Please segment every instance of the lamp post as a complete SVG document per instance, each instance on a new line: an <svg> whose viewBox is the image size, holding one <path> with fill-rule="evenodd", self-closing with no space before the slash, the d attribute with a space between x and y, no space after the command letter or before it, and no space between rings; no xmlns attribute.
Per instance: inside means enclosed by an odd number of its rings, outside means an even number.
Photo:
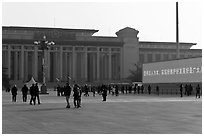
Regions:
<svg viewBox="0 0 204 136"><path fill-rule="evenodd" d="M44 89L41 89L41 93L47 93L46 84L46 72L45 74L46 69L45 54L45 50L48 50L50 46L56 44L52 41L49 41L47 40L45 35L44 34L43 39L42 41L34 41L34 44L39 46L43 53L42 58L42 66L43 80L43 85Z"/></svg>

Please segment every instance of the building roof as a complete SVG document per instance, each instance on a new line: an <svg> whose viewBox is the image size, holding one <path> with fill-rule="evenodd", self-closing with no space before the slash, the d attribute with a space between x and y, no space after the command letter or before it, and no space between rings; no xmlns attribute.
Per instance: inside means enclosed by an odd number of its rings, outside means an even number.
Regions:
<svg viewBox="0 0 204 136"><path fill-rule="evenodd" d="M146 41L139 41L139 44L143 44L156 45L161 45L166 44L170 45L170 44L174 45L177 43L175 42L160 42ZM181 42L178 44L187 45L195 45L198 43L191 43Z"/></svg>
<svg viewBox="0 0 204 136"><path fill-rule="evenodd" d="M59 28L45 27L29 27L15 26L2 26L2 29L5 29L10 30L8 29L13 30L32 30L30 31L37 30L54 30L52 29L64 31L75 32L97 32L100 30L90 29L71 29Z"/></svg>

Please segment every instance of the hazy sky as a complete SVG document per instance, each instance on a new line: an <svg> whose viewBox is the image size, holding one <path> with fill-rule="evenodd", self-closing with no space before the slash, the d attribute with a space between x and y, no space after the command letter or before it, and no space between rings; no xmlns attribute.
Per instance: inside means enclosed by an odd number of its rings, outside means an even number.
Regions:
<svg viewBox="0 0 204 136"><path fill-rule="evenodd" d="M23 26L46 27L68 28L81 29L95 29L100 31L94 35L101 36L116 36L115 33L119 30L125 27L131 27L140 31L138 35L140 41L155 41L160 42L164 41L169 42L176 42L176 1L173 0L165 2L159 1L149 1L141 2L143 1L129 2L82 2L36 2L31 2L27 3L23 2L16 2L2 3L2 26ZM179 1L179 42L190 42L197 43L196 48L201 48L201 38L202 2L193 0L191 1Z"/></svg>

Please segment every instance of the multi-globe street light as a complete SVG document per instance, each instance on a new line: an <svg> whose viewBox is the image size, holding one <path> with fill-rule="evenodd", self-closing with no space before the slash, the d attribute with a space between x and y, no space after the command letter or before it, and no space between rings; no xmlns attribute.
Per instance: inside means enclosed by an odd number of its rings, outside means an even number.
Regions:
<svg viewBox="0 0 204 136"><path fill-rule="evenodd" d="M47 40L45 34L43 37L43 40L39 41L34 41L34 44L39 46L42 51L43 55L42 53L42 66L43 80L43 85L46 89L46 72L45 74L46 68L46 64L45 60L46 62L45 55L45 50L48 50L50 46L56 44L52 41L49 41Z"/></svg>

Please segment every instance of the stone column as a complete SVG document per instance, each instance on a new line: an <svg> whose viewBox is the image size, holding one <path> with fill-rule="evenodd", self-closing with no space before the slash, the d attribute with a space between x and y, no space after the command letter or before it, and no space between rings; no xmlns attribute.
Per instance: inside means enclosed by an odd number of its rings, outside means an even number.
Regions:
<svg viewBox="0 0 204 136"><path fill-rule="evenodd" d="M109 52L108 57L109 60L108 63L109 61L108 66L109 66L108 71L108 76L109 74L108 79L111 80L112 80L111 76L112 78L112 68L111 55L111 48L109 48Z"/></svg>
<svg viewBox="0 0 204 136"><path fill-rule="evenodd" d="M34 79L37 80L38 78L38 47L36 46L34 46L34 68L33 66L34 72Z"/></svg>
<svg viewBox="0 0 204 136"><path fill-rule="evenodd" d="M123 59L123 50L124 49L120 48L120 80L122 80L124 76L123 75L123 62L124 64Z"/></svg>
<svg viewBox="0 0 204 136"><path fill-rule="evenodd" d="M11 78L11 52L10 45L8 45L8 78Z"/></svg>
<svg viewBox="0 0 204 136"><path fill-rule="evenodd" d="M62 76L63 72L63 55L62 57L63 53L62 50L63 52L63 47L61 45L60 50L60 71L59 69L60 73L60 77L62 80L63 74Z"/></svg>
<svg viewBox="0 0 204 136"><path fill-rule="evenodd" d="M100 68L100 64L99 66L100 62L100 47L97 47L97 79L99 82L100 78L100 70L99 72Z"/></svg>
<svg viewBox="0 0 204 136"><path fill-rule="evenodd" d="M93 59L93 66L92 64L93 68L93 80L94 80L98 79L96 77L96 61L95 54L94 52L91 56L91 59ZM91 71L90 70L90 72L91 72Z"/></svg>
<svg viewBox="0 0 204 136"><path fill-rule="evenodd" d="M76 72L75 74L76 68L76 58L75 47L73 45L72 58L72 79L75 80L76 76Z"/></svg>
<svg viewBox="0 0 204 136"><path fill-rule="evenodd" d="M47 81L50 81L50 49L48 49L47 52Z"/></svg>
<svg viewBox="0 0 204 136"><path fill-rule="evenodd" d="M25 54L25 74L24 77L25 75L25 80L27 80L28 76L28 52L26 50L24 56Z"/></svg>
<svg viewBox="0 0 204 136"><path fill-rule="evenodd" d="M59 68L57 57L57 52L54 52L54 65L53 63L54 67L54 81L56 81L56 78L60 78L58 76L58 66Z"/></svg>
<svg viewBox="0 0 204 136"><path fill-rule="evenodd" d="M85 47L85 51L84 56L85 54L84 59L84 73L85 71L84 76L84 80L87 81L87 47Z"/></svg>
<svg viewBox="0 0 204 136"><path fill-rule="evenodd" d="M69 62L67 67L69 71L68 70L68 74L71 78L72 76L72 71L73 65L72 67L73 63L72 60L72 56L70 52L68 54L68 62Z"/></svg>
<svg viewBox="0 0 204 136"><path fill-rule="evenodd" d="M20 80L24 81L24 46L22 44L21 49L21 69L20 69L21 71L20 74L21 72L20 76Z"/></svg>
<svg viewBox="0 0 204 136"><path fill-rule="evenodd" d="M14 53L14 80L18 80L18 52L16 50Z"/></svg>
<svg viewBox="0 0 204 136"><path fill-rule="evenodd" d="M67 70L68 66L67 68L67 60L68 62L67 57L67 52L65 52L64 55L64 74L63 72L64 76L64 79L67 80L67 74L68 76Z"/></svg>

